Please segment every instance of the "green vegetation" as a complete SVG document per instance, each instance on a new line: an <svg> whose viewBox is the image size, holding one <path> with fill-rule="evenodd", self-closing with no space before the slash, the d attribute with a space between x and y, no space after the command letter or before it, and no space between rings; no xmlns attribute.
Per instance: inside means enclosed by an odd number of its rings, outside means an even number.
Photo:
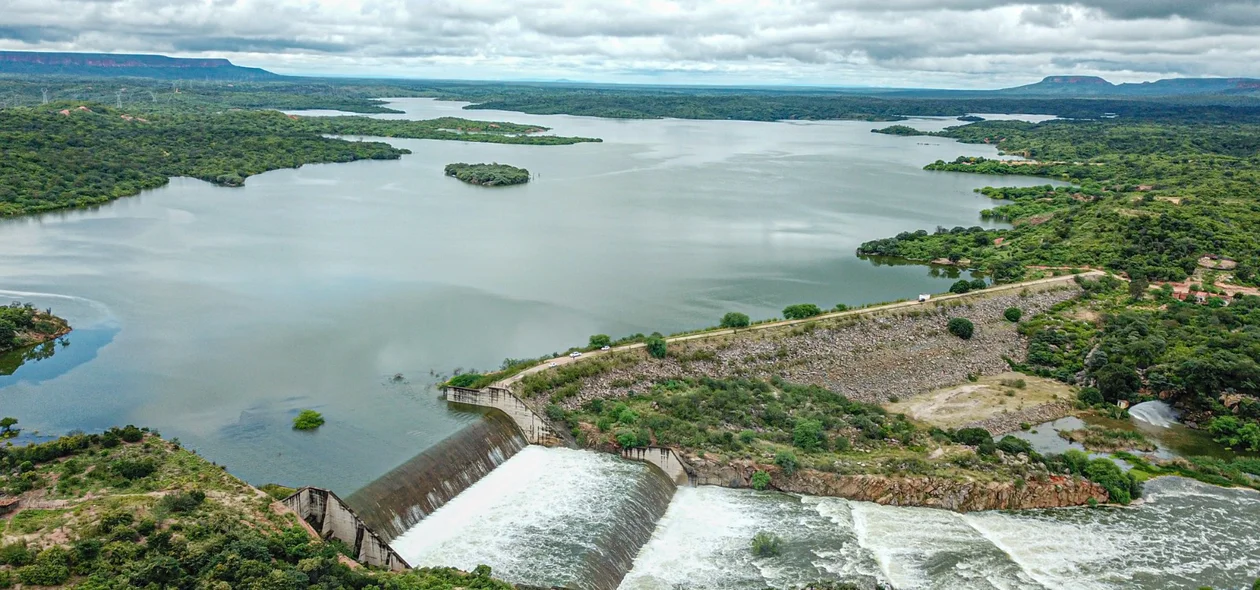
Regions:
<svg viewBox="0 0 1260 590"><path fill-rule="evenodd" d="M65 320L52 314L50 310L39 310L29 303L14 302L6 306L0 306L0 353L48 341L64 335L70 331L70 327Z"/></svg>
<svg viewBox="0 0 1260 590"><path fill-rule="evenodd" d="M325 542L308 534L293 514L273 511L271 498L188 451L145 430L131 426L98 434L75 434L41 444L0 448L0 488L26 502L36 499L61 506L54 509L20 508L0 519L0 582L39 586L66 586L93 590L121 588L249 588L284 589L328 588L398 590L512 589L510 585L493 580L484 565L470 574L447 568L424 568L395 574L370 568L351 569L340 562L346 546L336 541Z"/></svg>
<svg viewBox="0 0 1260 590"><path fill-rule="evenodd" d="M304 409L293 419L293 429L304 431L317 429L325 423L325 419L319 412L308 409Z"/></svg>
<svg viewBox="0 0 1260 590"><path fill-rule="evenodd" d="M1231 461L1208 457L1195 457L1159 460L1122 451L1114 453L1113 457L1120 459L1132 466L1130 473L1140 480L1163 475L1171 475L1192 478L1212 485L1249 487L1260 490L1260 458L1236 458Z"/></svg>
<svg viewBox="0 0 1260 590"><path fill-rule="evenodd" d="M763 531L755 534L751 543L751 549L754 556L761 558L778 557L782 552L782 539L773 533Z"/></svg>
<svg viewBox="0 0 1260 590"><path fill-rule="evenodd" d="M783 318L790 320L797 320L810 318L824 313L816 304L796 304L786 307L783 311Z"/></svg>
<svg viewBox="0 0 1260 590"><path fill-rule="evenodd" d="M719 325L723 328L742 328L750 326L750 319L748 315L737 312L729 312L722 317Z"/></svg>
<svg viewBox="0 0 1260 590"><path fill-rule="evenodd" d="M926 134L912 127L904 125L893 125L879 129L873 129L872 133L903 136L921 136Z"/></svg>
<svg viewBox="0 0 1260 590"><path fill-rule="evenodd" d="M341 140L326 135L357 135L540 145L553 145L598 140L529 134L544 128L447 118L424 121L370 119L365 117L292 117L273 111L234 111L212 114L147 114L142 116L97 104L59 103L40 107L0 109L0 217L93 205L165 185L172 176L189 176L224 186L240 186L249 175L311 163L398 158L410 152L383 143Z"/></svg>
<svg viewBox="0 0 1260 590"><path fill-rule="evenodd" d="M665 379L635 387L636 392L620 401L592 399L570 412L556 406L554 420L570 425L581 444L595 448L621 448L652 445L667 446L714 460L751 460L756 468L749 484L758 489L770 488L779 477L792 477L797 471L807 469L843 474L874 474L969 478L981 481L1045 480L1052 474L1071 472L1086 478L1085 465L1073 472L1063 457L1037 455L1026 441L1009 436L995 442L988 432L978 427L953 431L919 428L901 415L890 414L879 406L852 401L826 388L791 384L776 378L769 382L741 378ZM1029 461L1004 461L1000 454L1028 456ZM939 446L946 451L929 458L930 450Z"/></svg>
<svg viewBox="0 0 1260 590"><path fill-rule="evenodd" d="M14 428L18 423L18 419L11 417L5 417L0 420L0 439L16 437L20 433L20 429Z"/></svg>
<svg viewBox="0 0 1260 590"><path fill-rule="evenodd" d="M1129 284L1110 278L1080 282L1087 292L1082 301L1065 303L1020 324L1020 332L1029 338L1028 356L1021 370L1074 383L1083 370L1087 388L1079 396L1083 405L1143 400L1158 395L1187 407L1191 421L1209 428L1217 440L1239 449L1260 449L1260 299L1245 288L1260 285L1260 241L1253 239L1260 214L1254 188L1260 181L1260 124L1245 118L1227 122L1209 117L1198 120L1159 116L1146 120L1052 121L1036 124L1012 121L984 121L931 134L973 143L996 144L1003 152L1027 158L1016 162L971 157L929 164L927 169L997 175L1033 175L1072 183L1068 186L981 189L981 193L1002 203L982 213L982 217L1013 223L1014 229L989 230L977 227L912 231L861 245L860 254L898 257L926 262L943 257L965 258L1003 282L1056 269L1100 268L1127 275ZM1184 281L1206 296L1205 306L1174 300L1171 285L1150 289L1158 281Z"/></svg>
<svg viewBox="0 0 1260 590"><path fill-rule="evenodd" d="M947 330L956 337L966 340L970 339L973 335L974 331L974 325L969 319L957 317L951 318L947 324Z"/></svg>
<svg viewBox="0 0 1260 590"><path fill-rule="evenodd" d="M1013 323L1017 322L1023 317L1023 312L1020 308L1016 307L1010 307L1005 310L1003 315L1005 319Z"/></svg>
<svg viewBox="0 0 1260 590"><path fill-rule="evenodd" d="M446 166L444 171L445 175L454 177L466 183L488 186L498 186L524 184L530 181L530 174L528 170L507 165L497 164L477 164L455 163Z"/></svg>
<svg viewBox="0 0 1260 590"><path fill-rule="evenodd" d="M659 335L651 335L645 342L646 349L651 356L655 358L665 358L668 351L668 345L666 339Z"/></svg>
<svg viewBox="0 0 1260 590"><path fill-rule="evenodd" d="M1148 452L1154 451L1157 447L1140 432L1108 428L1100 426L1090 426L1082 429L1058 431L1059 436L1067 440L1081 444L1089 451L1109 453L1130 450Z"/></svg>

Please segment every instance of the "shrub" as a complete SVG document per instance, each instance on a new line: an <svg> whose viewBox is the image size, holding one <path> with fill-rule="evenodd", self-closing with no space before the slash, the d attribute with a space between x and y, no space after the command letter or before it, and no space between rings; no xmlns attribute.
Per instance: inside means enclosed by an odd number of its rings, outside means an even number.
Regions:
<svg viewBox="0 0 1260 590"><path fill-rule="evenodd" d="M191 512L197 508L205 500L206 494L200 490L193 490L186 492L177 492L164 496L159 503L160 507L172 513L184 513Z"/></svg>
<svg viewBox="0 0 1260 590"><path fill-rule="evenodd" d="M741 443L746 445L750 444L754 441L756 437L756 433L750 430L744 430L739 433L738 438Z"/></svg>
<svg viewBox="0 0 1260 590"><path fill-rule="evenodd" d="M974 324L969 320L965 318L953 318L948 321L947 328L949 332L959 338L966 340L972 338L974 331Z"/></svg>
<svg viewBox="0 0 1260 590"><path fill-rule="evenodd" d="M785 319L794 320L804 319L822 314L822 311L816 304L796 304L786 307L783 311L783 315Z"/></svg>
<svg viewBox="0 0 1260 590"><path fill-rule="evenodd" d="M756 471L751 478L751 485L756 490L765 490L768 486L771 480L770 475L763 471Z"/></svg>
<svg viewBox="0 0 1260 590"><path fill-rule="evenodd" d="M751 547L754 556L763 558L780 556L782 549L782 540L778 536L771 533L762 531L753 536Z"/></svg>
<svg viewBox="0 0 1260 590"><path fill-rule="evenodd" d="M611 345L611 337L605 334L598 334L590 336L588 343L590 348L599 348Z"/></svg>
<svg viewBox="0 0 1260 590"><path fill-rule="evenodd" d="M454 387L469 388L473 387L483 376L479 373L472 372L468 373L464 373L454 376L447 381L449 385Z"/></svg>
<svg viewBox="0 0 1260 590"><path fill-rule="evenodd" d="M301 411L293 420L293 429L305 431L317 429L326 422L321 413L308 409Z"/></svg>
<svg viewBox="0 0 1260 590"><path fill-rule="evenodd" d="M64 565L36 563L18 568L16 572L17 577L24 585L43 586L54 586L61 585L69 579L70 575L69 569Z"/></svg>
<svg viewBox="0 0 1260 590"><path fill-rule="evenodd" d="M848 310L849 306L843 303L839 303L832 309L836 312L843 312Z"/></svg>
<svg viewBox="0 0 1260 590"><path fill-rule="evenodd" d="M1022 453L1031 455L1033 450L1030 443L1020 438L1008 435L1003 437L997 444L997 448L1005 453L1012 454L1018 454Z"/></svg>
<svg viewBox="0 0 1260 590"><path fill-rule="evenodd" d="M27 565L33 562L35 556L28 548L25 542L19 542L0 546L0 565L8 565L16 567Z"/></svg>
<svg viewBox="0 0 1260 590"><path fill-rule="evenodd" d="M981 428L963 428L954 433L953 440L958 443L973 446L978 446L985 443L993 443L992 436L987 430Z"/></svg>
<svg viewBox="0 0 1260 590"><path fill-rule="evenodd" d="M1089 479L1102 486L1107 491L1111 501L1122 504L1128 504L1132 501L1131 483L1129 479L1113 461L1103 458L1099 458L1088 462L1084 470L1084 475Z"/></svg>
<svg viewBox="0 0 1260 590"><path fill-rule="evenodd" d="M950 293L961 294L969 292L972 288L971 283L964 279L956 282L950 287L949 291Z"/></svg>
<svg viewBox="0 0 1260 590"><path fill-rule="evenodd" d="M647 351L653 358L665 358L668 346L666 341L661 335L653 335L647 339L645 343Z"/></svg>
<svg viewBox="0 0 1260 590"><path fill-rule="evenodd" d="M981 278L977 278L970 281L970 286L972 290L982 290L987 288L988 286L987 282Z"/></svg>
<svg viewBox="0 0 1260 590"><path fill-rule="evenodd" d="M789 451L779 451L775 457L775 464L781 468L786 475L791 475L798 469L798 462L795 455Z"/></svg>
<svg viewBox="0 0 1260 590"><path fill-rule="evenodd" d="M132 459L120 459L110 463L110 471L117 475L129 480L141 479L150 475L156 471L156 463L151 459L134 460Z"/></svg>
<svg viewBox="0 0 1260 590"><path fill-rule="evenodd" d="M1010 307L1005 310L1003 315L1005 319L1011 322L1018 322L1022 317L1023 313L1021 309L1017 307Z"/></svg>
<svg viewBox="0 0 1260 590"><path fill-rule="evenodd" d="M793 430L793 445L807 452L811 452L817 450L823 437L823 427L820 421L814 420L802 420L797 422Z"/></svg>
<svg viewBox="0 0 1260 590"><path fill-rule="evenodd" d="M133 425L128 425L118 431L119 436L124 442L133 443L141 441L144 435L142 430Z"/></svg>
<svg viewBox="0 0 1260 590"><path fill-rule="evenodd" d="M720 322L720 327L725 328L741 328L749 326L751 322L749 316L745 314L737 312L729 312L724 315Z"/></svg>
<svg viewBox="0 0 1260 590"><path fill-rule="evenodd" d="M623 448L633 448L639 446L639 437L637 432L629 429L623 429L618 431L615 437L618 444Z"/></svg>
<svg viewBox="0 0 1260 590"><path fill-rule="evenodd" d="M1077 397L1079 401L1088 406L1093 406L1101 404L1105 401L1101 392L1101 391L1093 387L1085 387L1078 392Z"/></svg>

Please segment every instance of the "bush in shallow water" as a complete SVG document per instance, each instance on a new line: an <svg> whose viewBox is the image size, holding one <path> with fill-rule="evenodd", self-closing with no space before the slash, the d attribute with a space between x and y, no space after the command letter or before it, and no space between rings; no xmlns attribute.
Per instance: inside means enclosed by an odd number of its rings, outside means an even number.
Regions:
<svg viewBox="0 0 1260 590"><path fill-rule="evenodd" d="M758 533L753 537L751 546L753 555L757 557L774 557L779 556L782 552L782 541L780 537L768 532L763 531Z"/></svg>
<svg viewBox="0 0 1260 590"><path fill-rule="evenodd" d="M302 411L294 419L293 424L293 428L297 430L313 430L323 425L326 421L319 412L307 409Z"/></svg>

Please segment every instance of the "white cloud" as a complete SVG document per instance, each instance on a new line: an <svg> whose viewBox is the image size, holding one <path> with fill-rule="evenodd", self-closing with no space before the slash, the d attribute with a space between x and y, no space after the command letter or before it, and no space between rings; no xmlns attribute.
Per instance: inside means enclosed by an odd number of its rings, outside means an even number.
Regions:
<svg viewBox="0 0 1260 590"><path fill-rule="evenodd" d="M75 51L148 52L190 56L223 55L241 64L265 67L284 73L463 78L562 78L603 81L647 81L711 83L782 83L986 87L1024 83L1049 74L1099 74L1117 82L1173 75L1260 76L1260 0L1081 0L1077 2L984 0L495 0L6 0L0 23L0 48Z"/></svg>

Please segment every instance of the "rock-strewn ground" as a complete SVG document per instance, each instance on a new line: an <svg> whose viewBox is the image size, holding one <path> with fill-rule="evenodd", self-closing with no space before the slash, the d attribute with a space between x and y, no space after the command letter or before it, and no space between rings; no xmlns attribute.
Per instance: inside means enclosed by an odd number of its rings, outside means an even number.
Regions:
<svg viewBox="0 0 1260 590"><path fill-rule="evenodd" d="M858 401L883 402L895 397L907 397L964 381L971 375L994 374L1008 369L1005 358L1022 359L1027 344L1002 314L1009 307L1020 307L1028 318L1080 293L1076 285L1068 283L1033 292L980 293L974 298L878 314L830 319L815 324L670 344L671 355L664 359L652 359L638 351L639 362L625 363L583 381L580 393L563 401L571 409L590 399L620 397L660 380L683 377L747 377L764 379L777 376L793 383L822 385ZM962 340L945 331L946 324L951 317L966 317L976 325L972 339Z"/></svg>

